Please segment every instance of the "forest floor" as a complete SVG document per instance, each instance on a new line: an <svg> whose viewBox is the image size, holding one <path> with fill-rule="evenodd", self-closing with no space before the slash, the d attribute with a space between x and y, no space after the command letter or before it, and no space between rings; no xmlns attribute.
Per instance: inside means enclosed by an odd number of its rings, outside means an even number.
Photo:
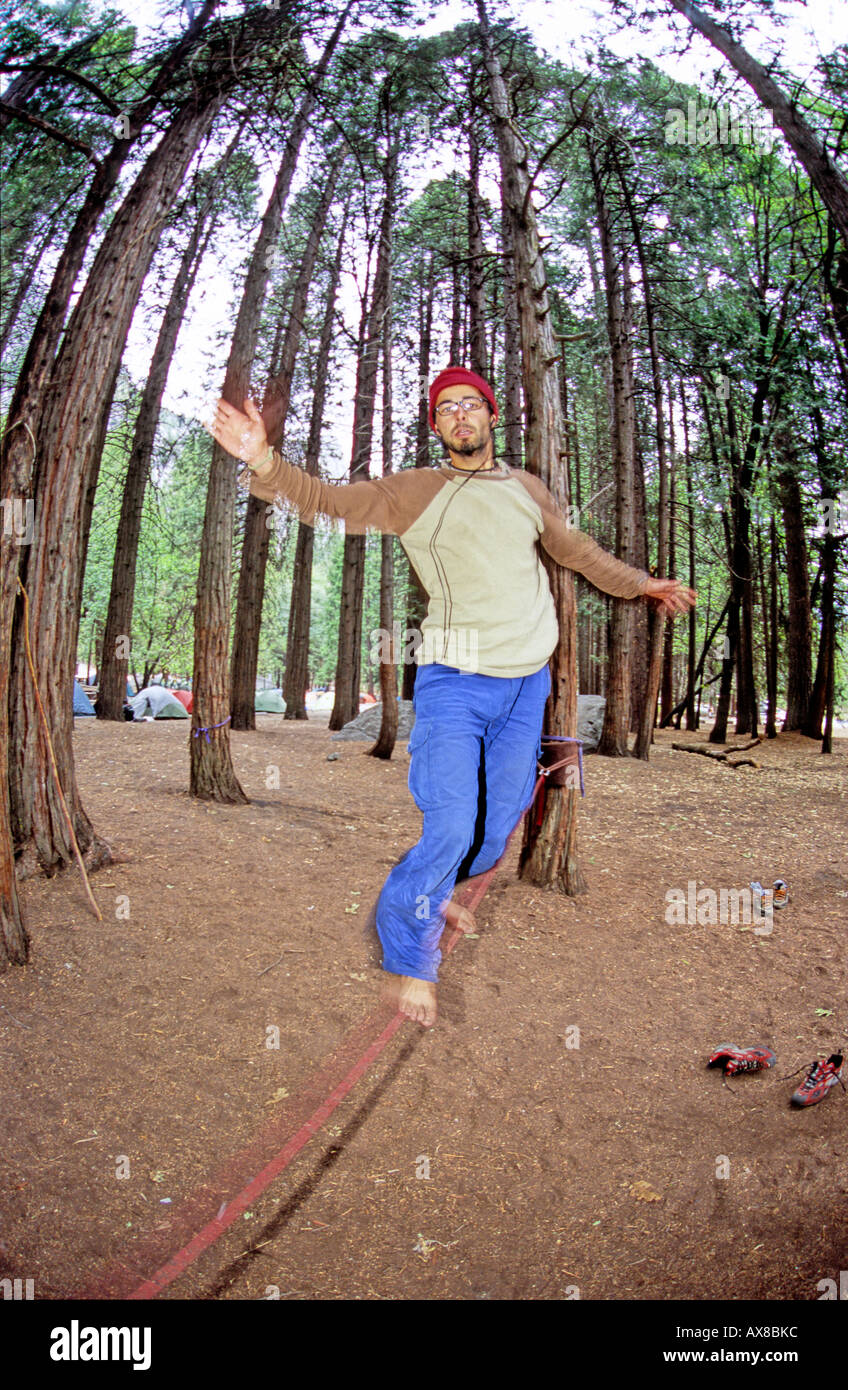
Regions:
<svg viewBox="0 0 848 1390"><path fill-rule="evenodd" d="M819 1283L848 1267L848 1096L837 1086L821 1104L798 1112L788 1098L814 1057L848 1049L845 926L848 909L848 738L826 759L811 740L785 735L752 751L759 766L735 769L671 749L672 740L705 745L706 734L660 733L649 763L588 757L579 844L590 891L573 900L516 880L517 837L477 913L478 931L443 962L439 1022L431 1032L406 1023L323 1129L241 1217L163 1293L171 1299L627 1299L819 1299ZM324 715L300 724L265 715L255 732L232 733L233 761L251 804L229 808L188 797L188 725L176 721L121 725L76 719L75 746L82 800L97 830L129 858L91 879L104 922L93 918L77 870L22 885L33 959L0 977L0 1114L0 1274L34 1279L35 1298L62 1298L106 1288L121 1297L168 1258L277 1152L322 1090L313 1073L378 1001L381 977L361 930L387 871L417 838L421 819L408 792L405 743L388 763L366 757L367 743L331 742ZM668 924L668 889L729 889L786 878L792 897L765 935L744 924ZM778 1065L728 1083L704 1064L712 1048L726 1042L772 1046Z"/></svg>

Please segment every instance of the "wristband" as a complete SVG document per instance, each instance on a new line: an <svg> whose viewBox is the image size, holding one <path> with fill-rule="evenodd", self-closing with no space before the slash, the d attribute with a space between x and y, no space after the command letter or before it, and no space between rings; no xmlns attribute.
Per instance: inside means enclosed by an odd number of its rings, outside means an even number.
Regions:
<svg viewBox="0 0 848 1390"><path fill-rule="evenodd" d="M258 461L251 463L247 462L246 466L252 471L257 471L273 461L274 452L272 446L269 445L266 451Z"/></svg>

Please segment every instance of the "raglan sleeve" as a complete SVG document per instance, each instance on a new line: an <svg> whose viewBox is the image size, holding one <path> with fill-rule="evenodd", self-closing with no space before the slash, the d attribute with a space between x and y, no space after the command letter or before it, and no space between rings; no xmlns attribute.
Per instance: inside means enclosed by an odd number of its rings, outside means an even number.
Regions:
<svg viewBox="0 0 848 1390"><path fill-rule="evenodd" d="M533 475L524 472L520 475L523 483L541 509L544 526L540 538L541 545L556 562L581 574L601 591L617 597L632 599L642 595L649 580L647 572L624 563L600 547L594 539L570 525L560 512L554 499L545 485Z"/></svg>
<svg viewBox="0 0 848 1390"><path fill-rule="evenodd" d="M382 478L369 479L349 484L329 484L286 460L275 448L257 468L246 467L238 476L238 483L253 495L270 502L281 499L295 509L301 521L312 526L318 514L344 521L348 533L362 533L372 529L391 534L401 534L408 524L408 475L412 470L401 471Z"/></svg>

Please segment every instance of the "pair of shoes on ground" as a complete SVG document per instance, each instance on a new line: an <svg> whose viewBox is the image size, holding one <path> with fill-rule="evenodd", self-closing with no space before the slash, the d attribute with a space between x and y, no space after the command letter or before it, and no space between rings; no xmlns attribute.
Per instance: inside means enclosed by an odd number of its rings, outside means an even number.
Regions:
<svg viewBox="0 0 848 1390"><path fill-rule="evenodd" d="M842 1074L843 1054L833 1054L827 1058L818 1058L809 1067L805 1079L791 1096L791 1105L798 1107L805 1107L820 1102L838 1082L845 1089ZM713 1052L707 1064L708 1068L721 1066L725 1077L767 1069L774 1065L777 1056L769 1049L761 1046L742 1048L729 1044L720 1046Z"/></svg>
<svg viewBox="0 0 848 1390"><path fill-rule="evenodd" d="M764 909L772 908L780 909L786 906L789 900L789 892L787 882L782 879L776 879L771 889L766 888L758 881L751 882L751 890L755 899L759 901Z"/></svg>

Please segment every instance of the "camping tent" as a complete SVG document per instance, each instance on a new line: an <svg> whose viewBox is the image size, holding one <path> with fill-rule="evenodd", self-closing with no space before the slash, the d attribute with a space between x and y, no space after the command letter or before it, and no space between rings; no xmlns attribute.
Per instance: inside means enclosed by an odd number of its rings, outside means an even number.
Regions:
<svg viewBox="0 0 848 1390"><path fill-rule="evenodd" d="M189 691L179 689L175 689L172 693L174 697L182 703L187 711L191 713L193 709L193 694Z"/></svg>
<svg viewBox="0 0 848 1390"><path fill-rule="evenodd" d="M74 716L94 716L95 712L93 707L88 697L79 682L75 678L73 690L73 712Z"/></svg>
<svg viewBox="0 0 848 1390"><path fill-rule="evenodd" d="M133 709L134 721L138 722L149 716L158 719L174 718L185 719L189 717L185 706L175 698L175 693L161 686L149 686L129 701Z"/></svg>
<svg viewBox="0 0 848 1390"><path fill-rule="evenodd" d="M285 713L286 703L279 689L269 689L256 692L255 701L255 711L262 712Z"/></svg>
<svg viewBox="0 0 848 1390"><path fill-rule="evenodd" d="M331 709L335 704L335 695L330 691L306 691L306 709L323 710Z"/></svg>

